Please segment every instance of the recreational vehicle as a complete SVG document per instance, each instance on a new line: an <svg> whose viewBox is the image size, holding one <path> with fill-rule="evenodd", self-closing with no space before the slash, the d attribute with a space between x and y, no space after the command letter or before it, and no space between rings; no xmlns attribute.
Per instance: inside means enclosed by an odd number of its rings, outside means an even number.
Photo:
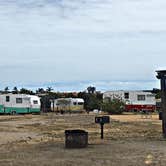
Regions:
<svg viewBox="0 0 166 166"><path fill-rule="evenodd" d="M12 114L35 113L40 113L40 101L39 97L34 95L18 94L1 94L0 97L0 113L3 114Z"/></svg>
<svg viewBox="0 0 166 166"><path fill-rule="evenodd" d="M150 111L154 111L156 108L156 104L155 95L150 92L140 91L108 91L103 94L103 99L106 100L111 100L115 98L117 98L123 101L124 101L125 105L125 110L128 111L141 111L145 110Z"/></svg>
<svg viewBox="0 0 166 166"><path fill-rule="evenodd" d="M55 112L83 112L84 110L84 100L80 98L58 98L60 99L51 100L51 110Z"/></svg>

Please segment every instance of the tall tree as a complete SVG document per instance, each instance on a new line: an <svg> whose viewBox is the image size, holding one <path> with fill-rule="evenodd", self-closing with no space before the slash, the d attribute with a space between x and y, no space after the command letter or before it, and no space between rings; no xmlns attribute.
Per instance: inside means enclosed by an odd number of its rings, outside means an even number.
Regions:
<svg viewBox="0 0 166 166"><path fill-rule="evenodd" d="M91 94L95 93L96 89L95 87L89 86L87 89L88 93L93 93Z"/></svg>
<svg viewBox="0 0 166 166"><path fill-rule="evenodd" d="M50 92L54 89L51 87L47 87L46 91L49 92Z"/></svg>

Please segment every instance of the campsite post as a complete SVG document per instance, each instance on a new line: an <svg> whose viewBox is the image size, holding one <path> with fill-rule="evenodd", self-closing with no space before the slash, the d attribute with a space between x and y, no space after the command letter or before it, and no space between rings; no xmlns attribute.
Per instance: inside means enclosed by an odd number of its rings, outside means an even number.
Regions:
<svg viewBox="0 0 166 166"><path fill-rule="evenodd" d="M162 118L162 129L164 138L166 138L166 70L158 70L160 71L155 71L157 72L157 76L156 76L159 80L160 78L161 90L161 102Z"/></svg>
<svg viewBox="0 0 166 166"><path fill-rule="evenodd" d="M96 123L100 124L101 132L101 139L105 138L104 137L104 124L106 123L110 123L110 117L108 116L96 116L95 119L95 123Z"/></svg>

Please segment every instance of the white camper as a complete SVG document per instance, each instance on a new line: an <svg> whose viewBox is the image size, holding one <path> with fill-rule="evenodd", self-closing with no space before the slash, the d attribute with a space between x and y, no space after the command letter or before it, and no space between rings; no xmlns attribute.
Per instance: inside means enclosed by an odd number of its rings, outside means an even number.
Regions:
<svg viewBox="0 0 166 166"><path fill-rule="evenodd" d="M135 111L140 111L145 110L154 111L156 108L156 102L155 95L150 92L142 91L125 91L121 90L119 91L108 91L103 94L103 99L106 100L111 100L115 98L123 101L126 105L126 111L134 110Z"/></svg>
<svg viewBox="0 0 166 166"><path fill-rule="evenodd" d="M31 113L40 113L40 108L41 104L40 103L40 99L39 97L34 95L20 94L1 94L0 97L0 113L7 114Z"/></svg>
<svg viewBox="0 0 166 166"><path fill-rule="evenodd" d="M80 98L58 98L60 99L51 100L51 110L57 112L62 112L60 111L69 112L83 112L84 110L84 100Z"/></svg>

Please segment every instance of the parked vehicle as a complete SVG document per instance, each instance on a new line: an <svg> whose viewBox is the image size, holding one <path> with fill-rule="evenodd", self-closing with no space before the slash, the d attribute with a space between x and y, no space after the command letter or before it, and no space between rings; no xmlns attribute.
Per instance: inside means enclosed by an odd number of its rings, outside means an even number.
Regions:
<svg viewBox="0 0 166 166"><path fill-rule="evenodd" d="M39 97L34 95L18 94L1 94L0 97L0 113L3 114L17 114L34 113L40 113L40 99Z"/></svg>
<svg viewBox="0 0 166 166"><path fill-rule="evenodd" d="M51 100L51 110L55 112L62 112L60 113L67 112L83 112L84 110L84 100L80 98L58 98L60 99Z"/></svg>
<svg viewBox="0 0 166 166"><path fill-rule="evenodd" d="M136 111L134 112L140 111L144 111L144 110L148 111L152 111L156 110L156 102L155 95L150 92L140 91L108 91L103 94L103 99L106 100L110 100L114 98L116 98L120 100L124 101L125 105L125 110L128 111Z"/></svg>

